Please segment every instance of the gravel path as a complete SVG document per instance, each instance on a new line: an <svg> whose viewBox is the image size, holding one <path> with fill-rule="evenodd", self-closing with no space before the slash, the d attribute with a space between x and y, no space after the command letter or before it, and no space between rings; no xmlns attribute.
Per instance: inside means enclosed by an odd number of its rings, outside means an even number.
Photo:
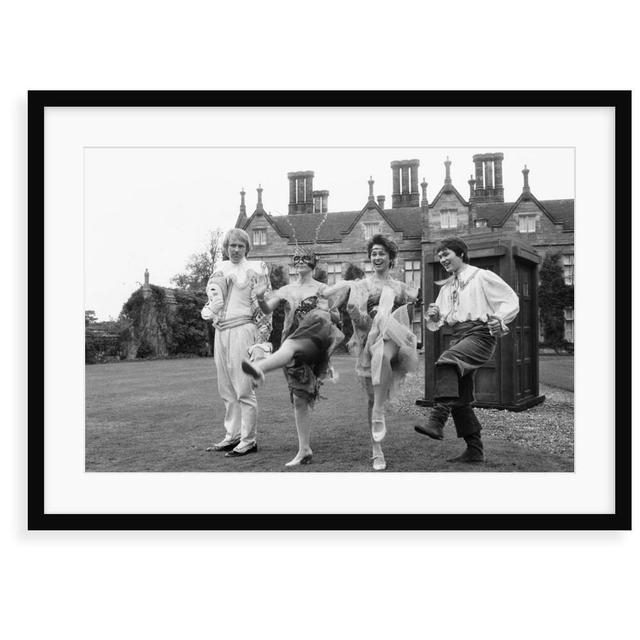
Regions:
<svg viewBox="0 0 640 640"><path fill-rule="evenodd" d="M477 415L483 426L483 435L519 444L540 451L573 458L574 452L574 400L572 392L540 384L540 393L546 397L543 403L527 410L519 412L489 409L475 409ZM401 396L392 403L393 410L405 415L427 416L429 409L415 405L416 399L424 397L424 369L422 365L416 375L407 378L402 388Z"/></svg>

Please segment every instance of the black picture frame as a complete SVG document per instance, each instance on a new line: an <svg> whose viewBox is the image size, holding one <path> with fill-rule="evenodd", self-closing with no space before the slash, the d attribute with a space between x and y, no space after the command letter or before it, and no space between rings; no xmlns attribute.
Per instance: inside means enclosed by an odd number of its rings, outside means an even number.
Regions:
<svg viewBox="0 0 640 640"><path fill-rule="evenodd" d="M631 91L621 91L264 91L30 91L28 95L28 302L31 310L42 306L45 244L45 110L49 107L240 107L249 105L263 107L422 107L611 107L615 109L615 246L615 512L610 514L571 513L567 514L252 514L86 514L45 512L45 414L43 402L46 384L42 344L44 337L42 314L30 312L28 323L29 338L28 379L30 404L28 426L28 530L506 530L627 530L631 528L631 354L628 341L631 312L631 145Z"/></svg>

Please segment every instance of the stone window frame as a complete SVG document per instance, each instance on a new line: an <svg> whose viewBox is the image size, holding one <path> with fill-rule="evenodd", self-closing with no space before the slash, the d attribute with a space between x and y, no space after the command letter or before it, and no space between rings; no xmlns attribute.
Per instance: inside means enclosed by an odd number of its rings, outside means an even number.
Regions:
<svg viewBox="0 0 640 640"><path fill-rule="evenodd" d="M333 262L331 263L327 263L326 267L327 279L327 284L331 285L341 281L343 278L342 276L343 266L342 262Z"/></svg>
<svg viewBox="0 0 640 640"><path fill-rule="evenodd" d="M538 216L534 212L533 214L527 213L529 214L518 214L518 233L536 233L537 224L537 220ZM523 229L523 222L529 222L533 221L533 229Z"/></svg>
<svg viewBox="0 0 640 640"><path fill-rule="evenodd" d="M574 333L575 329L574 322L575 319L574 314L574 309L571 307L564 309L564 338L569 342L574 343L575 339L575 335Z"/></svg>
<svg viewBox="0 0 640 640"><path fill-rule="evenodd" d="M267 246L267 231L266 227L261 227L252 229L252 246ZM259 239L264 241L257 241L256 238L257 234L260 234Z"/></svg>
<svg viewBox="0 0 640 640"><path fill-rule="evenodd" d="M363 223L364 237L365 240L369 240L375 235L381 231L380 226L380 222L375 222L369 221Z"/></svg>
<svg viewBox="0 0 640 640"><path fill-rule="evenodd" d="M563 264L563 273L565 284L570 286L574 285L575 267L574 254L563 254L562 258Z"/></svg>
<svg viewBox="0 0 640 640"><path fill-rule="evenodd" d="M458 209L440 209L440 229L457 229L459 225L458 224ZM444 221L447 220L448 224L446 226Z"/></svg>

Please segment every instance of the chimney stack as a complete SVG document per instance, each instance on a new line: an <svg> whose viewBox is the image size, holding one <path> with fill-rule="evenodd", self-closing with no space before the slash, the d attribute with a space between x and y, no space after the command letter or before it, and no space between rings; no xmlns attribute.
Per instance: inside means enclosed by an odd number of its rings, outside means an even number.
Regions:
<svg viewBox="0 0 640 640"><path fill-rule="evenodd" d="M300 171L287 174L290 183L289 188L289 214L300 214L313 213L314 209L313 190L313 185L314 171Z"/></svg>
<svg viewBox="0 0 640 640"><path fill-rule="evenodd" d="M328 204L329 190L318 190L312 192L313 200L313 213L328 213Z"/></svg>
<svg viewBox="0 0 640 640"><path fill-rule="evenodd" d="M502 153L489 153L485 154L477 154L473 156L475 167L474 201L479 202L504 202L504 192L502 172L502 163L504 156Z"/></svg>
<svg viewBox="0 0 640 640"><path fill-rule="evenodd" d="M391 161L393 183L392 202L392 208L405 207L419 207L418 172L419 160L413 159L411 160Z"/></svg>
<svg viewBox="0 0 640 640"><path fill-rule="evenodd" d="M377 197L377 201L380 208L383 209L384 209L385 201L385 196L383 195L378 195Z"/></svg>

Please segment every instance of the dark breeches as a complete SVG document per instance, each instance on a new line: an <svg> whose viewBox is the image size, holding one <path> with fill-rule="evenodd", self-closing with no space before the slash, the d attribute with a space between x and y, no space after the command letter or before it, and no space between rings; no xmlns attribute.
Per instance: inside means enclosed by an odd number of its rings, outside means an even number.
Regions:
<svg viewBox="0 0 640 640"><path fill-rule="evenodd" d="M454 325L449 347L441 354L435 365L435 386L433 418L443 425L450 413L454 421L458 437L465 437L480 432L481 426L471 406L474 401L474 379L476 370L490 360L494 352L496 340L489 332L487 325L481 322L467 322Z"/></svg>

